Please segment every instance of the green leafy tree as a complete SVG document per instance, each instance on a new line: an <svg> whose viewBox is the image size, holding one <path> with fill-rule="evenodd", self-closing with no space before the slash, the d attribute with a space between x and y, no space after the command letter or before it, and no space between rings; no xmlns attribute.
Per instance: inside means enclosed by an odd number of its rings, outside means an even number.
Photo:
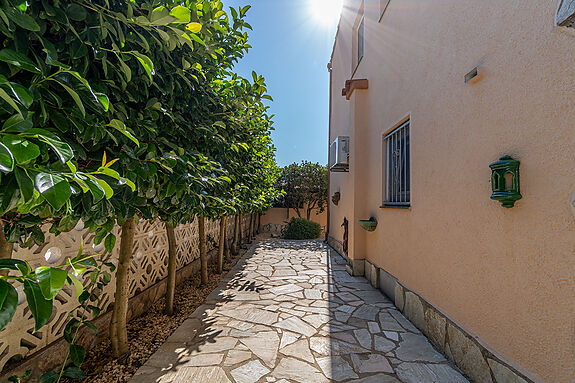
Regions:
<svg viewBox="0 0 575 383"><path fill-rule="evenodd" d="M286 192L281 201L284 206L295 209L298 217L302 217L302 210L305 211L305 218L310 221L311 212L317 209L319 213L324 211L327 203L328 195L328 171L326 166L306 161L299 163L294 163L281 169L281 174L278 180L277 188Z"/></svg>

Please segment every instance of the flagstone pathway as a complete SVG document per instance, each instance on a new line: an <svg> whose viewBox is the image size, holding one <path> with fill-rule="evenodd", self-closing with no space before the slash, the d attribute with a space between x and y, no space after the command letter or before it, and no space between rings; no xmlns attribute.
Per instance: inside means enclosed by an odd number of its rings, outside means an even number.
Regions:
<svg viewBox="0 0 575 383"><path fill-rule="evenodd" d="M469 383L394 306L389 300L364 279L352 277L346 272L344 260L326 245L318 241L293 242L277 241L259 243L242 259L201 306L138 371L131 383L272 383L299 382L303 383L342 382L375 383Z"/></svg>

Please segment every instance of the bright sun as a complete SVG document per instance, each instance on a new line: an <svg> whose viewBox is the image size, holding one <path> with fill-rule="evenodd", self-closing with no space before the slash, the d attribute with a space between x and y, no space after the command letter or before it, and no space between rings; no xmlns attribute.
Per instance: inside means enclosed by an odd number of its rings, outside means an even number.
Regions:
<svg viewBox="0 0 575 383"><path fill-rule="evenodd" d="M342 0L308 0L310 5L311 12L314 19L324 25L336 24L339 18L342 7Z"/></svg>

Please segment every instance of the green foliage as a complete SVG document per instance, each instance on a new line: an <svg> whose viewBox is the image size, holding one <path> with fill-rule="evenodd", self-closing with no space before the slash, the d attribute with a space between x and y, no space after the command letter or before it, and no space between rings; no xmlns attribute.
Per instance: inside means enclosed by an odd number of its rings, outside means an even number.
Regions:
<svg viewBox="0 0 575 383"><path fill-rule="evenodd" d="M304 210L309 221L312 210L316 209L320 212L324 211L327 204L328 194L328 171L327 166L302 160L301 164L294 163L281 169L281 173L277 183L277 188L284 191L285 195L278 201L285 207L295 209L299 217L303 215L300 213Z"/></svg>
<svg viewBox="0 0 575 383"><path fill-rule="evenodd" d="M94 235L95 244L104 243L106 251L112 252L117 240L111 232L115 225L131 218L160 219L173 226L191 221L197 214L217 219L225 214L257 212L265 210L279 194L275 186L279 172L275 162L275 151L270 136L274 126L266 104L270 100L264 78L254 73L251 79L240 78L233 71L233 66L249 49L246 30L252 28L244 19L249 6L225 12L221 0L141 0L45 0L29 1L8 0L0 2L0 215L4 235L8 241L26 246L45 242L42 226L48 224L55 235L72 230L80 220ZM22 284L37 330L47 323L52 311L52 301L66 284L74 286L80 304L75 312L89 312L96 318L99 308L91 303L112 276L102 271L99 255L84 256L81 248L77 257L58 267L41 267L34 270L24 261L0 258L0 270L11 270L11 276L0 276L0 331L11 319L16 308L14 284ZM68 355L75 366L46 373L42 381L58 381L63 376L78 377L85 354L74 341L80 327L91 325L82 315L71 319L64 336L71 344ZM87 276L91 282L88 287L81 283Z"/></svg>
<svg viewBox="0 0 575 383"><path fill-rule="evenodd" d="M284 231L283 236L284 239L300 240L311 239L315 239L320 237L321 233L321 224L314 222L301 218L293 217Z"/></svg>

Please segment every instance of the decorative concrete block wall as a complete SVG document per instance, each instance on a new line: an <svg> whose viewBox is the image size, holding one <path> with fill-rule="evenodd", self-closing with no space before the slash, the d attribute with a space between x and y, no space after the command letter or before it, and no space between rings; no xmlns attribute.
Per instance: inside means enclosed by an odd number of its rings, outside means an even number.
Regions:
<svg viewBox="0 0 575 383"><path fill-rule="evenodd" d="M50 322L38 332L33 332L34 322L26 303L21 285L17 289L19 296L19 306L12 321L0 334L0 375L31 356L43 359L45 364L49 364L50 354L62 354L55 350L51 350L52 345L59 349L65 346L60 340L70 311L78 305L73 289L66 285L54 301L53 313ZM130 298L129 317L135 317L145 312L150 305L164 296L167 273L168 243L163 222L141 221L136 229L129 290ZM71 232L55 236L46 231L46 241L45 245L26 248L15 246L13 258L21 259L29 262L32 267L61 265L65 263L67 258L76 256L82 240L85 252L98 253L105 251L103 244L97 246L93 244L94 234L87 231L80 222ZM199 266L198 229L197 220L191 224L181 225L176 228L178 279L190 276ZM115 273L103 292L101 307L103 314L96 320L98 327L106 333L107 324L115 287ZM216 247L219 240L219 221L206 220L207 247L209 252ZM106 253L103 258L117 265L119 247L120 227L116 227L113 232L118 236L118 244L112 253ZM243 216L242 228L245 235L249 226L249 216ZM228 221L228 238L232 238L234 221L232 217ZM44 362L40 360L35 366Z"/></svg>
<svg viewBox="0 0 575 383"><path fill-rule="evenodd" d="M563 0L559 8L557 18L557 24L561 26L575 27L575 0Z"/></svg>

